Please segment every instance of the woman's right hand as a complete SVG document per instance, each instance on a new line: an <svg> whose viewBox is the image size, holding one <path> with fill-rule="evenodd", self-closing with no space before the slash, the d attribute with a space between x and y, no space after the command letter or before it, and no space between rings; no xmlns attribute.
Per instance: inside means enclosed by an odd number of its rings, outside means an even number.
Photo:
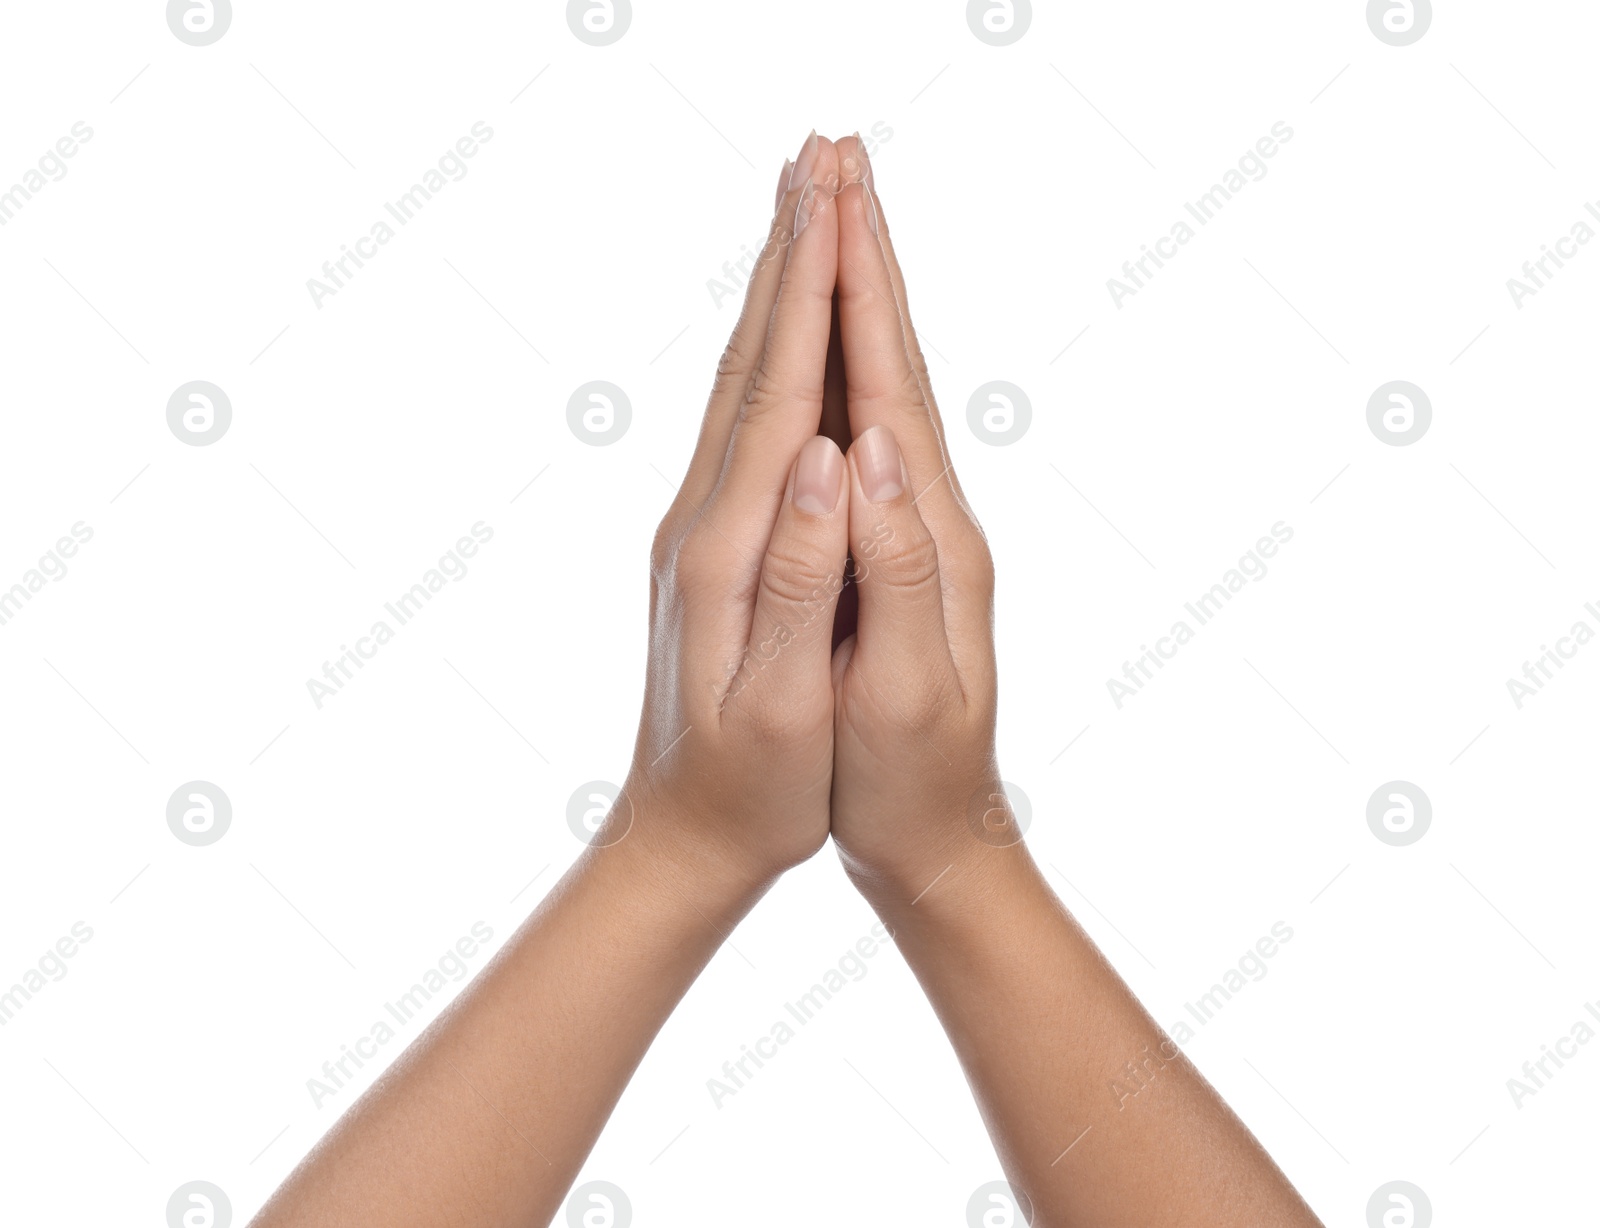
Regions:
<svg viewBox="0 0 1600 1228"><path fill-rule="evenodd" d="M904 283L859 137L838 143L840 165L849 183L837 198L839 238L838 295L849 421L854 438L847 456L850 542L859 590L856 632L834 653L835 751L832 832L847 872L870 897L885 891L915 898L950 868L976 865L990 848L1020 839L999 782L995 757L996 677L992 626L993 568L987 542L956 481L924 361L909 316Z"/></svg>

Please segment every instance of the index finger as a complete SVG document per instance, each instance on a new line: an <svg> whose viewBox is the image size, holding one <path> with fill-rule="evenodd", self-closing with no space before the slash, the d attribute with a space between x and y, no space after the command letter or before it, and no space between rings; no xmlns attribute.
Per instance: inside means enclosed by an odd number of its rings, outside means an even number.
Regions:
<svg viewBox="0 0 1600 1228"><path fill-rule="evenodd" d="M839 306L850 423L856 437L874 426L890 427L900 444L919 508L937 541L976 524L955 477L943 427L903 297L903 280L898 286L892 249L859 137L839 143L841 167L858 166L860 178L839 197Z"/></svg>
<svg viewBox="0 0 1600 1228"><path fill-rule="evenodd" d="M794 226L801 193L811 178L827 183L838 171L833 143L812 133L802 145L795 161L786 161L777 188L775 210L766 242L750 273L745 303L718 367L716 380L707 403L700 435L680 493L696 511L703 508L716 486L725 467L730 439L752 375L766 346L774 309L795 239Z"/></svg>
<svg viewBox="0 0 1600 1228"><path fill-rule="evenodd" d="M765 549L782 493L787 469L805 441L819 433L838 253L835 201L826 188L814 180L806 185L797 204L795 236L784 268L765 341L732 428L726 461L706 513L738 543L758 552Z"/></svg>

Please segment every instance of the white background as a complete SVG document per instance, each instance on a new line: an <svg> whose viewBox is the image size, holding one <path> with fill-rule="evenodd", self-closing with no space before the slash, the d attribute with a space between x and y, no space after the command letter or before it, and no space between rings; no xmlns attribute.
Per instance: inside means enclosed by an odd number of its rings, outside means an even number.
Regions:
<svg viewBox="0 0 1600 1228"><path fill-rule="evenodd" d="M94 136L0 231L4 361L0 589L17 582L80 520L94 538L0 630L5 799L0 989L81 921L94 936L0 1031L5 1203L14 1222L162 1225L169 1193L195 1178L220 1185L241 1225L378 1069L315 1108L306 1084L478 920L502 941L580 850L564 819L574 788L625 773L643 683L647 544L685 463L737 298L716 305L706 283L764 235L778 169L810 130L877 132L875 166L960 471L998 558L1002 768L1033 802L1032 847L1066 901L1164 1026L1282 920L1295 936L1186 1048L1330 1224L1364 1224L1369 1195L1395 1178L1426 1190L1438 1225L1569 1222L1588 1204L1600 1046L1589 1046L1518 1109L1506 1085L1595 1000L1593 715L1600 647L1588 647L1519 711L1505 685L1597 600L1593 330L1600 247L1587 248L1519 310L1505 284L1600 199L1591 123L1595 6L1449 3L1414 46L1391 48L1369 32L1362 3L1040 4L1025 38L998 49L971 34L960 3L637 4L630 30L609 48L580 43L557 4L239 4L227 35L208 48L180 43L157 4L8 5L0 48L0 186L16 182L79 120ZM954 1059L902 960L888 948L740 1093L715 1108L706 1085L873 922L827 850L779 885L725 946L660 1036L584 1170L627 1190L637 1224L963 1224L968 1195L1001 1173ZM305 685L480 519L494 539L347 687L317 710ZM480 120L495 134L454 181L338 294L315 306L305 284ZM1115 306L1105 284L1281 120L1294 139L1141 293ZM1120 711L1105 684L1280 520L1294 540ZM189 848L167 830L167 797L196 778L224 788L235 813L222 841ZM993 378L1026 390L1034 421L1019 443L989 447L965 426L968 395ZM1368 796L1396 778L1427 791L1434 822L1418 844L1390 848L1367 829ZM1372 390L1400 378L1427 390L1435 416L1418 444L1388 447L1365 421ZM634 421L614 446L588 447L566 425L571 391L599 378L627 391ZM191 448L167 429L167 397L191 379L223 387L234 419L220 442ZM1052 1155L1093 1121L1063 1121Z"/></svg>

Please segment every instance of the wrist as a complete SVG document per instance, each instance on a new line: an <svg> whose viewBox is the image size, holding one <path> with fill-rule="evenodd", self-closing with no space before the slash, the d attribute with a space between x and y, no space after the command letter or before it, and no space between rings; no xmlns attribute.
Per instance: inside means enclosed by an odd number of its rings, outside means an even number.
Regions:
<svg viewBox="0 0 1600 1228"><path fill-rule="evenodd" d="M881 917L918 923L984 915L999 898L1017 894L1038 874L1025 844L991 845L974 838L963 827L941 843L923 845L911 856L865 860L840 846L840 857L847 876Z"/></svg>
<svg viewBox="0 0 1600 1228"><path fill-rule="evenodd" d="M709 917L724 913L743 915L776 879L780 870L763 866L699 816L693 803L629 778L593 846L599 853L618 851L631 873L693 903Z"/></svg>
<svg viewBox="0 0 1600 1228"><path fill-rule="evenodd" d="M921 977L931 974L972 978L970 984L983 984L998 976L1003 980L1009 967L1038 941L1045 920L1064 915L1024 844L1002 848L984 847L935 871L917 891L881 878L856 884L892 936L897 948Z"/></svg>

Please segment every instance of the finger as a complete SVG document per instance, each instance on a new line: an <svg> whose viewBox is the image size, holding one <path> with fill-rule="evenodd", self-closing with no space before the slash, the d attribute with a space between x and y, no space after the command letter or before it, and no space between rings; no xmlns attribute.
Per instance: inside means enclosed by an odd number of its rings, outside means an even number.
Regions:
<svg viewBox="0 0 1600 1228"><path fill-rule="evenodd" d="M793 226L800 194L809 178L835 173L836 159L833 144L812 133L804 142L794 162L786 161L777 189L777 203L765 246L751 267L744 306L719 364L694 455L680 492L694 515L704 507L723 469L735 419L765 343L793 239ZM722 281L730 280L744 271L729 266Z"/></svg>
<svg viewBox="0 0 1600 1228"><path fill-rule="evenodd" d="M838 597L844 586L850 506L845 496L845 458L831 439L814 435L803 444L793 465L762 564L743 668L733 680L722 707L725 718L732 702L743 702L756 686L765 698L756 700L769 712L792 705L795 696L821 696L831 705L827 685L833 644L832 631Z"/></svg>
<svg viewBox="0 0 1600 1228"><path fill-rule="evenodd" d="M863 180L846 188L839 199L839 302L850 420L853 431L858 434L877 424L892 429L900 443L919 507L937 539L944 545L974 524L956 484L937 409L917 360L909 323L896 297L874 193ZM841 144L841 165L864 164L860 150Z"/></svg>
<svg viewBox="0 0 1600 1228"><path fill-rule="evenodd" d="M908 474L893 430L877 424L855 439L847 458L850 475L850 541L859 591L854 662L859 669L870 662L870 675L894 680L896 694L910 695L956 676L947 636L937 543L912 498Z"/></svg>
<svg viewBox="0 0 1600 1228"><path fill-rule="evenodd" d="M927 365L911 315L906 284L868 154L858 132L850 153L852 164L860 166L859 178L871 193L881 250L888 267L895 300L901 316L906 348L929 400L933 401ZM943 434L942 421L934 405L935 424Z"/></svg>
<svg viewBox="0 0 1600 1228"><path fill-rule="evenodd" d="M797 204L795 236L783 274L764 348L749 379L747 390L734 422L726 463L706 514L732 540L763 549L782 495L785 471L806 440L817 434L820 420L838 251L836 213L831 193L814 179L804 189Z"/></svg>
<svg viewBox="0 0 1600 1228"><path fill-rule="evenodd" d="M867 154L859 135L839 144L840 164L860 185L846 192L840 203L840 277L841 321L849 304L849 324L841 327L850 384L848 396L854 430L885 424L895 431L912 485L912 500L937 543L949 648L964 686L987 677L985 664L992 659L992 607L994 572L987 543L960 486L904 299L903 283L896 284L897 268Z"/></svg>
<svg viewBox="0 0 1600 1228"><path fill-rule="evenodd" d="M773 209L775 219L778 215L779 209L788 190L793 177L795 163L786 158L778 180Z"/></svg>

